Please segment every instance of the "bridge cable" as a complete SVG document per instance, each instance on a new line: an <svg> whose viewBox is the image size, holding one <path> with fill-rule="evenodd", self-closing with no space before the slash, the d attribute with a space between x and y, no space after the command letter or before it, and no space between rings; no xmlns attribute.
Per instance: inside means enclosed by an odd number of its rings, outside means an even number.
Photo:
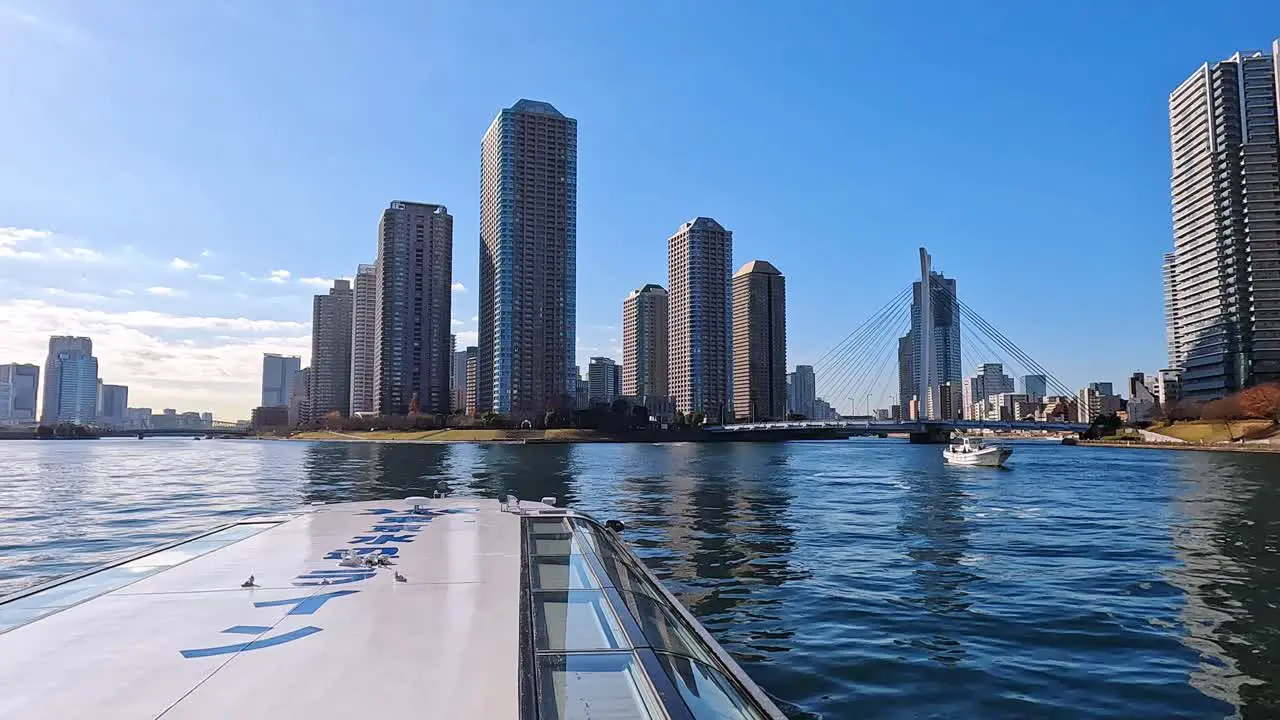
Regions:
<svg viewBox="0 0 1280 720"><path fill-rule="evenodd" d="M874 315L861 325L857 331L845 340L831 352L814 364L816 374L820 368L826 374L834 367L843 367L854 352L876 334L879 326L885 318L889 317L898 312L905 302L905 298L899 297L894 304L883 307Z"/></svg>
<svg viewBox="0 0 1280 720"><path fill-rule="evenodd" d="M836 355L815 366L815 374L822 373L815 384L823 388L828 393L836 387L840 385L869 346L878 344L885 327L896 317L900 317L906 309L901 298L897 305L884 307L862 328L855 340L846 343Z"/></svg>
<svg viewBox="0 0 1280 720"><path fill-rule="evenodd" d="M865 333L858 343L852 344L848 350L839 357L839 365L833 368L829 366L824 368L824 389L829 394L842 388L847 389L848 383L855 378L869 356L873 353L878 354L885 344L885 335L887 331L896 331L900 326L902 319L909 311L904 304L880 315L873 326ZM832 396L832 400L839 400L840 396Z"/></svg>
<svg viewBox="0 0 1280 720"><path fill-rule="evenodd" d="M965 318L970 320L981 330L991 337L995 342L1021 360L1026 367L1038 374L1044 375L1053 385L1057 391L1066 396L1073 395L1069 387L1032 358L1024 351L970 306L962 301L948 288L942 287L937 290L945 293L945 297L955 303Z"/></svg>
<svg viewBox="0 0 1280 720"><path fill-rule="evenodd" d="M1046 380L1052 380L1064 394L1071 395L1070 389L1007 337L997 328L978 313L970 306L962 301L948 288L943 287L937 290L946 293L947 298L953 301L960 309L963 316L971 321L982 331L1024 363L1028 368L1046 376Z"/></svg>
<svg viewBox="0 0 1280 720"><path fill-rule="evenodd" d="M909 316L909 308L903 307L894 316L886 318L879 326L879 335L863 347L858 357L852 361L838 383L828 388L836 391L835 400L845 399L851 390L861 387L869 377L871 371L882 364L886 352L891 358L895 353L899 331ZM856 403L850 410L856 413Z"/></svg>
<svg viewBox="0 0 1280 720"><path fill-rule="evenodd" d="M813 363L815 368L871 323L882 312L888 308L895 306L903 300L906 295L912 293L913 287L910 283L907 287L901 290L881 308L874 313L860 325Z"/></svg>

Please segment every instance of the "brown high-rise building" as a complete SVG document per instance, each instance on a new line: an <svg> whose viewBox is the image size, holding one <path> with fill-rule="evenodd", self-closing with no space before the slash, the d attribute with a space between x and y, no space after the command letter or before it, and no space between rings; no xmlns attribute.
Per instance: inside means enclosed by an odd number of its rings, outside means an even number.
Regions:
<svg viewBox="0 0 1280 720"><path fill-rule="evenodd" d="M545 102L522 100L498 113L482 140L479 288L479 351L477 369L477 409L528 417L553 409L571 409L577 381L573 374L576 328L576 122Z"/></svg>
<svg viewBox="0 0 1280 720"><path fill-rule="evenodd" d="M730 324L730 279L732 256L732 233L712 218L699 217L684 224L668 241L669 346L668 394L674 397L677 411L685 413L703 413L708 419L725 420L733 409L729 406L730 382L729 364Z"/></svg>
<svg viewBox="0 0 1280 720"><path fill-rule="evenodd" d="M754 260L744 265L732 277L732 339L734 416L738 419L752 421L786 419L786 352L785 279L775 266L763 260Z"/></svg>
<svg viewBox="0 0 1280 720"><path fill-rule="evenodd" d="M335 280L328 294L315 296L313 303L312 350L308 390L308 396L311 418L300 418L303 422L323 419L328 413L336 411L344 417L350 414L351 385L353 293L350 280Z"/></svg>
<svg viewBox="0 0 1280 720"><path fill-rule="evenodd" d="M668 396L669 333L668 328L668 292L658 284L648 284L628 294L623 303L623 360L621 390L623 396Z"/></svg>
<svg viewBox="0 0 1280 720"><path fill-rule="evenodd" d="M451 407L449 368L452 348L450 341L452 266L453 218L442 205L394 201L383 213L379 227L374 344L375 411L383 415L406 415L416 398L419 411L425 414L449 414Z"/></svg>

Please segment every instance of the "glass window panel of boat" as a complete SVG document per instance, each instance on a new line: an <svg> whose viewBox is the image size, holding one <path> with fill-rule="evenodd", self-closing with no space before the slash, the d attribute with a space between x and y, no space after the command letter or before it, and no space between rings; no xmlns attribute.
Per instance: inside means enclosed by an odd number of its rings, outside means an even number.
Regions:
<svg viewBox="0 0 1280 720"><path fill-rule="evenodd" d="M526 520L527 526L529 530L534 536L543 535L558 535L571 532L572 528L569 525L566 518L560 517L552 518L530 518Z"/></svg>
<svg viewBox="0 0 1280 720"><path fill-rule="evenodd" d="M620 590L642 594L657 598L662 597L662 593L655 587L644 571L636 566L637 561L630 557L611 552L596 554L614 586Z"/></svg>
<svg viewBox="0 0 1280 720"><path fill-rule="evenodd" d="M602 552L612 552L611 544L618 541L616 537L610 537L613 532L591 521L581 518L573 518L571 522L573 527L585 543L598 554ZM601 550L603 546L610 550Z"/></svg>
<svg viewBox="0 0 1280 720"><path fill-rule="evenodd" d="M622 599L643 633L649 645L655 649L686 655L710 663L715 662L710 651L705 647L699 637L678 617L665 607L666 603L645 595L626 592L620 592Z"/></svg>
<svg viewBox="0 0 1280 720"><path fill-rule="evenodd" d="M585 555L550 556L540 555L534 557L531 564L531 584L534 589L542 590L597 589L600 585L591 569Z"/></svg>
<svg viewBox="0 0 1280 720"><path fill-rule="evenodd" d="M585 550L579 539L572 533L569 532L557 535L536 535L532 537L533 555L553 555L558 556L583 554Z"/></svg>
<svg viewBox="0 0 1280 720"><path fill-rule="evenodd" d="M600 718L621 719L653 719L665 717L655 692L634 654L628 653L587 653L560 655L539 655L538 670L540 688L539 715L542 719L583 720Z"/></svg>
<svg viewBox="0 0 1280 720"><path fill-rule="evenodd" d="M589 590L570 590L566 591L538 591L533 594L535 629L535 642L538 650L602 650L629 647L618 621L601 592Z"/></svg>
<svg viewBox="0 0 1280 720"><path fill-rule="evenodd" d="M694 717L700 720L711 718L746 718L757 720L765 717L753 703L747 700L732 682L718 670L690 658L661 653L657 653L657 657Z"/></svg>
<svg viewBox="0 0 1280 720"><path fill-rule="evenodd" d="M157 572L164 568L152 567L134 567L127 565L112 567L52 586L48 588L3 604L0 608L15 610L19 608L63 608L114 590L123 587Z"/></svg>

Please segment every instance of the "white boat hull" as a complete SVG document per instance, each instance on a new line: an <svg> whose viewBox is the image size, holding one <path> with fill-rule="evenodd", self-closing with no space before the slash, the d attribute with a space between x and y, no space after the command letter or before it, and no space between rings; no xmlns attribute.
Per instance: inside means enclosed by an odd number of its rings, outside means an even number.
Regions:
<svg viewBox="0 0 1280 720"><path fill-rule="evenodd" d="M967 452L960 452L947 449L943 451L944 458L947 463L959 465L984 466L1002 466L1012 453L1012 449L1003 447L988 447L984 449Z"/></svg>

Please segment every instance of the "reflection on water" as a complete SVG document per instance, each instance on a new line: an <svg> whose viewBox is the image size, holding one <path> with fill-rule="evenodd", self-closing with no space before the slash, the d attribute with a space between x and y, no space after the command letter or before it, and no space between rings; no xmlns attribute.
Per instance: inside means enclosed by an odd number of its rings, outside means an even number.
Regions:
<svg viewBox="0 0 1280 720"><path fill-rule="evenodd" d="M937 448L874 440L766 445L401 445L152 439L88 442L0 442L0 594L248 514L288 510L302 504L429 494L443 482L456 495L537 499L547 495L604 519L624 519L630 544L778 702L796 717L1280 717L1276 667L1280 667L1280 457L1071 448L1039 443L1022 445L1008 473L943 466Z"/></svg>
<svg viewBox="0 0 1280 720"><path fill-rule="evenodd" d="M1275 681L1280 678L1280 478L1271 457L1187 454L1175 464L1184 491L1175 499L1180 517L1173 530L1173 540L1181 565L1170 570L1170 581L1185 592L1186 603L1179 619L1187 633L1186 643L1201 654L1201 661L1191 674L1191 684L1206 694L1246 709L1245 717L1280 717L1280 701Z"/></svg>

